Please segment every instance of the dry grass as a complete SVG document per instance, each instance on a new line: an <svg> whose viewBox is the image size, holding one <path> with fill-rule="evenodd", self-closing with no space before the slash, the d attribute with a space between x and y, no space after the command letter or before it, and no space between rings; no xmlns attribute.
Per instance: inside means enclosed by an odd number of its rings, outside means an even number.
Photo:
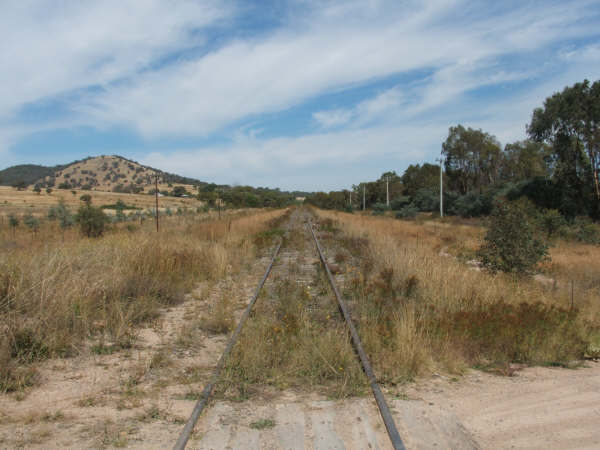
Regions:
<svg viewBox="0 0 600 450"><path fill-rule="evenodd" d="M351 301L353 316L378 373L383 380L394 383L439 369L460 372L465 366L497 367L516 362L531 364L568 364L585 356L598 336L600 321L600 300L596 286L598 264L593 270L590 259L600 257L599 249L591 246L558 244L552 251L553 263L545 268L549 275L557 278L559 283L548 285L534 280L513 278L500 274L492 275L473 269L465 263L479 243L484 230L474 225L427 222L409 222L379 217L371 217L319 210L317 214L325 222L324 229L342 229L340 234L325 233L325 246L335 255L340 244L349 249L356 258L347 264L346 294ZM567 278L578 279L581 287L572 307L570 292L565 282Z"/></svg>
<svg viewBox="0 0 600 450"><path fill-rule="evenodd" d="M74 231L63 239L51 226L44 227L34 239L18 234L14 239L7 229L0 236L0 247L5 249L0 256L0 391L17 390L33 382L35 376L29 372L29 363L49 357L71 355L84 349L88 338L95 339L101 347L127 348L135 338L135 325L151 322L162 307L179 303L197 281L219 279L227 273L235 273L254 258L256 250L252 236L271 227L273 220L284 215L283 210L236 214L219 219L191 216L164 219L160 234L156 234L150 224L133 233L117 227L101 239L92 240L81 237Z"/></svg>
<svg viewBox="0 0 600 450"><path fill-rule="evenodd" d="M202 315L198 324L199 328L210 333L217 334L221 334L228 333L234 326L233 304L229 296L225 294L220 297L211 307L210 311Z"/></svg>
<svg viewBox="0 0 600 450"><path fill-rule="evenodd" d="M45 217L49 208L55 206L61 199L70 209L76 209L81 203L79 199L83 194L91 195L93 204L97 206L114 204L119 200L125 203L145 210L155 208L155 197L147 194L135 194L117 193L105 191L89 191L74 189L75 195L69 190L54 189L49 196L44 190L38 195L30 188L21 191L7 186L0 186L0 228L7 226L7 215L12 214L19 216L27 213L31 213L36 216ZM169 207L173 212L180 208L196 209L204 204L195 198L169 197L161 197L159 201L159 211L163 212ZM115 213L107 210L106 213ZM164 187L170 191L172 188Z"/></svg>

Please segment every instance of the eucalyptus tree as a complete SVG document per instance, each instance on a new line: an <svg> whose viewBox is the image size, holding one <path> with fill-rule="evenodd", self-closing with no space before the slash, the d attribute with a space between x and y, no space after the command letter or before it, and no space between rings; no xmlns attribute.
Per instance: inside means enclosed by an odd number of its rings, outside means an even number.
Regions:
<svg viewBox="0 0 600 450"><path fill-rule="evenodd" d="M591 190L596 201L596 211L600 206L600 183L599 179L600 161L600 80L591 84L588 79L569 87L565 87L562 92L555 93L544 101L543 107L535 108L531 122L527 128L529 136L536 141L549 144L552 148L553 175L558 182L563 183L572 191L572 197L576 199L586 195L586 191Z"/></svg>

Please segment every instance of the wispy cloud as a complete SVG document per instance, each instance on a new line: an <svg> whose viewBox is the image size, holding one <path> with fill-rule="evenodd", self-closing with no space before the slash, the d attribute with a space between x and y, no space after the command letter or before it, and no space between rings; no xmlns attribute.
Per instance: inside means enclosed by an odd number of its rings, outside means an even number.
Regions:
<svg viewBox="0 0 600 450"><path fill-rule="evenodd" d="M209 147L165 152L161 151L152 153L143 159L144 163L184 174L194 174L205 180L217 182L233 182L263 186L267 185L310 190L317 189L333 189L340 186L339 182L353 172L358 176L376 176L380 168L369 162L385 156L390 165L397 167L413 160L427 158L426 150L432 145L437 145L447 130L445 124L437 123L422 127L422 134L411 133L411 127L381 127L314 134L291 138L256 139L243 136L227 147ZM317 182L314 178L304 176L302 180L296 179L290 184L290 174L323 173L323 178Z"/></svg>
<svg viewBox="0 0 600 450"><path fill-rule="evenodd" d="M205 37L199 30L231 14L231 9L223 6L220 2L209 0L201 3L190 1L175 2L155 0L111 0L99 2L64 2L25 0L3 3L0 24L2 35L0 42L0 108L0 117L13 113L28 103L91 86L105 86L117 80L138 75L168 54L201 44Z"/></svg>

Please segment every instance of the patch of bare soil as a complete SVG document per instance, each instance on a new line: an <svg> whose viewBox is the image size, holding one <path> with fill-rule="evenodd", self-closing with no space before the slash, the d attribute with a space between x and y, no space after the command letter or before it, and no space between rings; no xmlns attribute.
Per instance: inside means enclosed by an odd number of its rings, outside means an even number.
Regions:
<svg viewBox="0 0 600 450"><path fill-rule="evenodd" d="M572 369L540 367L527 368L518 371L511 377L500 376L474 371L460 379L438 376L433 379L406 388L407 396L426 403L437 410L453 412L482 448L496 449L505 448L549 449L600 449L600 362L587 362L584 368Z"/></svg>

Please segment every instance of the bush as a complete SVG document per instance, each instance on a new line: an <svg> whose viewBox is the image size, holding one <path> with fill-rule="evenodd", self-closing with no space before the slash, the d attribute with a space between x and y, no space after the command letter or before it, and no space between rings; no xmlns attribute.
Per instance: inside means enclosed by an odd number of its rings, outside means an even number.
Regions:
<svg viewBox="0 0 600 450"><path fill-rule="evenodd" d="M108 218L100 208L92 207L91 202L87 203L79 208L76 218L77 223L79 223L82 233L89 237L99 237L105 232L105 227L109 220Z"/></svg>
<svg viewBox="0 0 600 450"><path fill-rule="evenodd" d="M438 324L432 324L433 328L439 330L444 339L449 339L457 347L463 349L466 357L471 363L491 366L513 362L531 364L551 363L567 365L574 360L582 359L589 345L586 333L582 332L578 319L579 310L559 308L552 305L546 305L541 302L513 304L500 300L488 305L482 305L470 310L464 310L445 315Z"/></svg>
<svg viewBox="0 0 600 450"><path fill-rule="evenodd" d="M407 205L397 211L396 216L397 219L410 219L415 218L419 211L415 206L411 205Z"/></svg>
<svg viewBox="0 0 600 450"><path fill-rule="evenodd" d="M413 198L412 205L416 207L420 211L430 212L434 211L439 210L439 192L432 189L427 188L423 188L418 190L415 194Z"/></svg>
<svg viewBox="0 0 600 450"><path fill-rule="evenodd" d="M39 229L40 223L39 219L38 219L31 214L28 214L24 216L23 222L32 232L36 233Z"/></svg>
<svg viewBox="0 0 600 450"><path fill-rule="evenodd" d="M589 244L596 244L600 243L600 234L596 225L589 221L585 220L579 220L575 222L575 230L574 237L577 241Z"/></svg>
<svg viewBox="0 0 600 450"><path fill-rule="evenodd" d="M380 215L384 214L385 211L389 210L389 207L384 203L375 203L372 207L373 214L376 215Z"/></svg>
<svg viewBox="0 0 600 450"><path fill-rule="evenodd" d="M557 209L549 209L542 211L539 215L539 223L542 230L546 233L549 238L557 236L563 234L567 223L564 217L560 213Z"/></svg>
<svg viewBox="0 0 600 450"><path fill-rule="evenodd" d="M515 202L508 202L503 200L496 203L495 207L489 219L489 227L484 239L484 243L478 251L478 255L481 259L484 266L493 271L499 271L518 274L530 274L539 262L547 258L548 245L535 237L537 231L536 222L532 215L533 205L528 200L522 200Z"/></svg>
<svg viewBox="0 0 600 450"><path fill-rule="evenodd" d="M406 196L401 196L394 199L390 202L390 206L392 210L397 211L401 209L410 204L410 197Z"/></svg>
<svg viewBox="0 0 600 450"><path fill-rule="evenodd" d="M489 214L492 209L492 199L490 195L485 195L474 193L468 193L460 197L455 200L452 206L452 212L463 217L478 217Z"/></svg>

